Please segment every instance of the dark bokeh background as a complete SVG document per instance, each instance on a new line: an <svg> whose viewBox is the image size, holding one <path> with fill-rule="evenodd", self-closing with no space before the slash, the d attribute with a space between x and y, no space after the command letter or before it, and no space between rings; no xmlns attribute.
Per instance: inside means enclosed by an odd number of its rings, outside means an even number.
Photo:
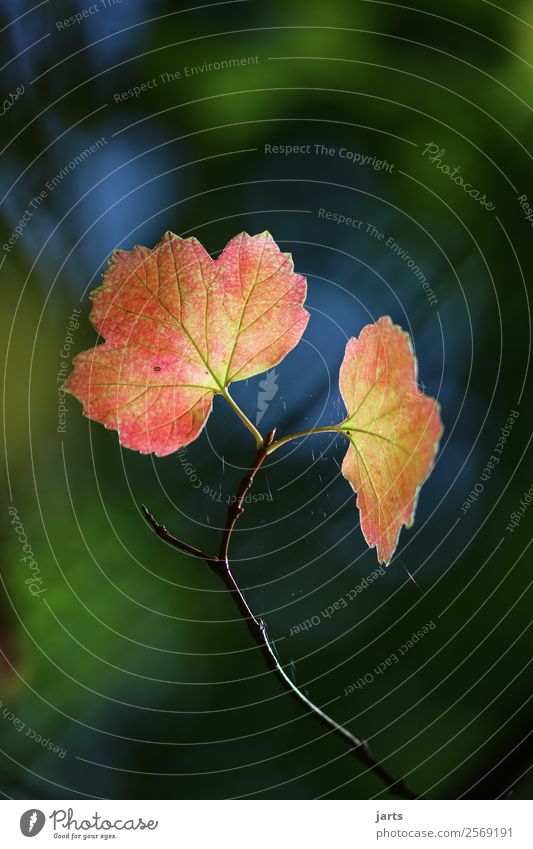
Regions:
<svg viewBox="0 0 533 849"><path fill-rule="evenodd" d="M35 5L3 1L2 98L25 88L0 118L2 245L46 183L99 138L106 140L46 194L11 251L0 250L3 305L0 315L5 366L0 648L0 789L5 797L224 798L366 798L388 794L314 719L304 716L267 671L225 589L205 566L172 550L149 532L138 512L142 500L183 539L215 551L230 497L254 451L253 439L219 397L205 433L185 453L202 488L195 488L178 456L155 459L120 449L116 435L82 418L80 404L68 397L65 433L58 433L58 371L71 310L82 309L70 355L94 344L87 293L97 285L112 249L155 244L165 230L198 237L214 256L236 232L269 230L308 278L311 320L302 342L276 371L278 390L259 426L282 433L339 419L337 374L347 338L384 313L412 332L425 392L439 397L446 429L435 470L422 490L414 529L403 532L392 566L344 609L327 618L321 612L360 583L377 565L360 532L353 495L338 470L346 446L326 435L279 450L258 477L255 490L273 499L249 505L233 541L234 567L254 610L263 615L289 673L311 698L371 745L377 757L427 798L528 798L533 787L528 771L531 761L531 507L512 531L505 529L532 483L529 396L531 229L517 197L532 192L530 156L533 24L528 0L418 3L329 0L328 4L223 2L184 12L168 2L118 1L61 30L56 23L91 5L57 0ZM496 205L487 211L422 155L430 141L445 149L444 160ZM16 507L46 590L35 599L26 586L27 567L7 508ZM461 507L482 476L511 410L519 412L498 464L467 512ZM382 676L371 672L429 621L437 626ZM391 236L425 274L438 301L431 304L411 268L384 243ZM253 420L258 407L259 377L232 389ZM245 56L259 59L245 66L186 75L185 68ZM392 171L354 164L337 154L342 147L392 163ZM311 144L311 155L265 154L265 145ZM361 231L319 217L320 208L363 220ZM158 85L118 103L114 95L156 78ZM292 637L290 628L314 616L321 623ZM366 675L374 680L347 696L347 686ZM37 734L62 748L56 755L33 738ZM332 157L314 154L315 143L336 149ZM366 231L369 223L386 235L382 242ZM160 74L182 74L163 84Z"/></svg>

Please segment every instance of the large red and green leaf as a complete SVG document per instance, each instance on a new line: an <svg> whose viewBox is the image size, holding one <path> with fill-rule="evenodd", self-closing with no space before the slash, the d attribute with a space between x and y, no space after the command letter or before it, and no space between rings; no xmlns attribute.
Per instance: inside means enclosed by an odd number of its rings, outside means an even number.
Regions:
<svg viewBox="0 0 533 849"><path fill-rule="evenodd" d="M302 307L306 294L306 278L294 273L291 255L282 253L268 231L254 237L242 232L230 241L217 260L213 260L195 238L182 239L168 231L154 250L137 246L130 252L116 250L104 275L103 285L94 291L91 321L106 342L80 354L74 360L75 368L65 387L84 404L84 414L118 431L121 445L163 457L197 438L209 415L215 393L224 391L232 381L245 379L274 367L299 342L310 315Z"/></svg>
<svg viewBox="0 0 533 849"><path fill-rule="evenodd" d="M438 403L420 391L417 384L417 366L408 335L386 317L382 317L376 323L364 327L359 336L348 341L340 372L340 390L349 415L339 428L351 441L341 470L356 492L362 530L369 547L376 547L378 560L383 563L389 563L396 548L401 527L412 525L418 491L431 470L442 429Z"/></svg>

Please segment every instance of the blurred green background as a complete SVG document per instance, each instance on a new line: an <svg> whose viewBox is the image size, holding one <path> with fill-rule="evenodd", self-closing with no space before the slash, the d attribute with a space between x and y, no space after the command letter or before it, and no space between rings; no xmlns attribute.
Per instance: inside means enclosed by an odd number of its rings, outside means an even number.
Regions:
<svg viewBox="0 0 533 849"><path fill-rule="evenodd" d="M326 435L277 451L257 478L254 491L270 493L273 500L249 504L233 540L234 567L254 611L263 616L289 674L314 701L370 744L376 756L425 798L527 798L531 795L531 508L512 531L506 528L532 481L529 403L531 228L518 198L533 194L530 144L533 37L531 4L522 0L401 4L338 0L326 4L222 2L183 12L167 2L110 2L83 16L90 4L54 0L37 6L3 0L1 206L2 343L5 366L0 649L0 789L5 797L30 798L390 798L388 791L311 718L302 713L267 670L226 590L205 566L171 549L149 531L138 511L142 501L179 536L208 550L217 550L227 504L254 452L253 440L219 397L205 432L185 453L202 489L192 485L182 455L158 459L121 449L115 434L83 418L79 403L68 396L64 432L58 431L60 368L72 310L81 310L66 359L95 343L88 300L114 247L154 246L165 230L198 237L214 256L236 232L269 230L308 280L311 320L302 342L276 371L277 390L259 426L265 432L276 424L279 434L339 419L338 370L347 338L384 313L412 332L426 393L439 397L446 430L435 470L421 492L414 529L402 531L398 554L386 573L330 618L321 612L358 585L377 565L374 551L366 551L351 490L338 471L346 446ZM495 206L483 207L423 154L428 143L444 150L442 158ZM429 621L436 627L382 676L372 671ZM437 303L431 303L409 264L372 234L372 225L405 250L429 282ZM233 387L235 397L255 421L261 377ZM481 478L512 410L518 412L495 470ZM339 155L341 148L388 162L393 168L378 170ZM363 220L360 230L323 218L320 209ZM310 145L310 154L267 153L264 145ZM28 585L27 540L43 582ZM315 616L320 624L290 637L292 627ZM10 246L9 237L29 209L22 235ZM346 696L349 685L366 675L373 680ZM248 60L236 67L211 67L231 59ZM333 155L316 154L314 144L334 149ZM100 138L99 148L71 163Z"/></svg>

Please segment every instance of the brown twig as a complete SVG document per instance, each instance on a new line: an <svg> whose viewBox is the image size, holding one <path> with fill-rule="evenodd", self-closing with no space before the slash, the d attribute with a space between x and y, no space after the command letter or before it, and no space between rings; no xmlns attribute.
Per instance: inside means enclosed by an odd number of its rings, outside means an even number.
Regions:
<svg viewBox="0 0 533 849"><path fill-rule="evenodd" d="M164 525L160 524L143 504L142 509L145 518L158 536L175 547L204 561L217 573L231 593L252 636L261 650L268 668L275 673L288 692L326 727L340 737L359 761L381 778L391 791L404 798L417 798L402 779L396 779L374 757L365 741L360 740L326 714L306 697L293 682L286 673L278 659L275 649L268 636L264 621L253 614L232 572L229 559L229 549L232 536L236 523L244 511L245 498L253 484L255 476L267 456L269 446L274 442L275 429L265 439L263 445L259 448L253 465L246 473L240 485L235 502L229 507L227 520L221 543L219 557L211 556L173 536Z"/></svg>

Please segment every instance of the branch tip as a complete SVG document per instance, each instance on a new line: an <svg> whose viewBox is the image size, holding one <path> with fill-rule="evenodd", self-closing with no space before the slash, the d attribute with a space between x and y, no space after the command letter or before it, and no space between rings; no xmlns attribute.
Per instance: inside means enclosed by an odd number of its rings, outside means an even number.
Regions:
<svg viewBox="0 0 533 849"><path fill-rule="evenodd" d="M145 505L141 503L141 510L147 522L158 536L166 542L182 551L195 557L206 561L211 566L218 562L218 557L209 555L197 548L175 537L167 530L166 526L158 522Z"/></svg>

